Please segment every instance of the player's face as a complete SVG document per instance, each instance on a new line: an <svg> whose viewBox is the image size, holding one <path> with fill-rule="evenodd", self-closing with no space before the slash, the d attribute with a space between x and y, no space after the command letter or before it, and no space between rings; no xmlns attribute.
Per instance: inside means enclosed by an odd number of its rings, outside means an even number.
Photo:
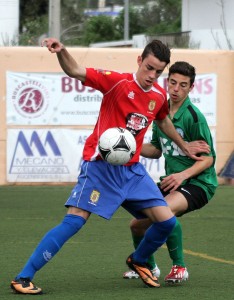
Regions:
<svg viewBox="0 0 234 300"><path fill-rule="evenodd" d="M161 75L163 71L166 66L166 62L163 62L158 59L154 56L150 54L143 61L141 56L139 56L137 61L139 67L136 76L138 82L141 86L143 89L148 90L151 88L155 80Z"/></svg>
<svg viewBox="0 0 234 300"><path fill-rule="evenodd" d="M191 90L193 89L194 85L191 86L190 83L190 78L187 76L182 75L177 73L173 74L172 73L168 79L168 90L169 96L172 102L176 103L183 102L186 98Z"/></svg>

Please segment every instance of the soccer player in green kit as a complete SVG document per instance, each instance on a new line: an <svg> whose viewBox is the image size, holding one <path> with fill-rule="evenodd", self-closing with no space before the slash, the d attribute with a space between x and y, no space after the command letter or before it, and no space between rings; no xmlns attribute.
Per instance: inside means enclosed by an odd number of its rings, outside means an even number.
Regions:
<svg viewBox="0 0 234 300"><path fill-rule="evenodd" d="M193 88L196 74L194 67L186 62L181 61L173 64L169 69L168 79L169 107L169 116L178 132L185 141L189 142L197 140L203 140L207 142L211 150L209 154L202 154L203 161L195 161L186 156L176 144L171 140L159 129L154 122L153 127L152 142L143 145L141 155L148 158L159 158L163 153L165 160L165 168L166 176L160 178L159 186L169 206L174 214L178 217L202 207L207 204L214 194L218 184L214 166L216 157L214 149L211 134L208 125L204 116L197 107L193 105L188 95ZM166 242L169 254L172 261L172 268L170 272L164 279L166 283L179 283L188 279L189 275L184 260L182 238L182 229L177 217L177 223ZM151 223L149 219L143 219L141 220L133 219L130 224L134 247L137 247ZM153 256L148 259L148 264L155 276L159 277L160 273ZM123 278L138 278L139 276L132 269L123 274Z"/></svg>

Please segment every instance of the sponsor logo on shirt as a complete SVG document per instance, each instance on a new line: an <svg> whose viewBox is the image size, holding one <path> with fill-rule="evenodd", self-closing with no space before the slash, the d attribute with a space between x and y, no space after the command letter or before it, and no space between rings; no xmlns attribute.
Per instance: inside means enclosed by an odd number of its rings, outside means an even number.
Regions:
<svg viewBox="0 0 234 300"><path fill-rule="evenodd" d="M126 122L127 120L126 128L135 136L143 129L147 127L148 125L148 121L147 117L141 114L137 113L130 113L127 115Z"/></svg>

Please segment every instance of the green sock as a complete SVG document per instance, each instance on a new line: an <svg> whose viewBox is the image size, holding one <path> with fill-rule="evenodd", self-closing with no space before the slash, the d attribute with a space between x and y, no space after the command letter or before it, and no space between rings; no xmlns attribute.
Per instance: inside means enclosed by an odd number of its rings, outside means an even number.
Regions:
<svg viewBox="0 0 234 300"><path fill-rule="evenodd" d="M177 265L180 266L185 267L184 257L183 250L183 243L182 241L183 237L182 232L182 228L180 223L177 218L177 220L176 224L173 230L169 236L166 243L171 260L172 258L173 264L173 265Z"/></svg>
<svg viewBox="0 0 234 300"><path fill-rule="evenodd" d="M143 238L143 236L141 237L132 235L133 243L135 249L137 248ZM151 269L154 269L156 267L156 263L153 255L151 255L148 259L147 263L148 263Z"/></svg>

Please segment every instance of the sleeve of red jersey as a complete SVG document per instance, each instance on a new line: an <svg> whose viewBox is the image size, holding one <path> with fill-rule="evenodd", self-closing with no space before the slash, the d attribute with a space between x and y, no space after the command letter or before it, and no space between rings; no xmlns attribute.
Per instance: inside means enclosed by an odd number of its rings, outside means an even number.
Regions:
<svg viewBox="0 0 234 300"><path fill-rule="evenodd" d="M106 70L90 68L86 68L86 79L84 83L82 83L86 86L88 86L100 91L104 94L108 92L117 82L123 78L123 74L117 72Z"/></svg>

